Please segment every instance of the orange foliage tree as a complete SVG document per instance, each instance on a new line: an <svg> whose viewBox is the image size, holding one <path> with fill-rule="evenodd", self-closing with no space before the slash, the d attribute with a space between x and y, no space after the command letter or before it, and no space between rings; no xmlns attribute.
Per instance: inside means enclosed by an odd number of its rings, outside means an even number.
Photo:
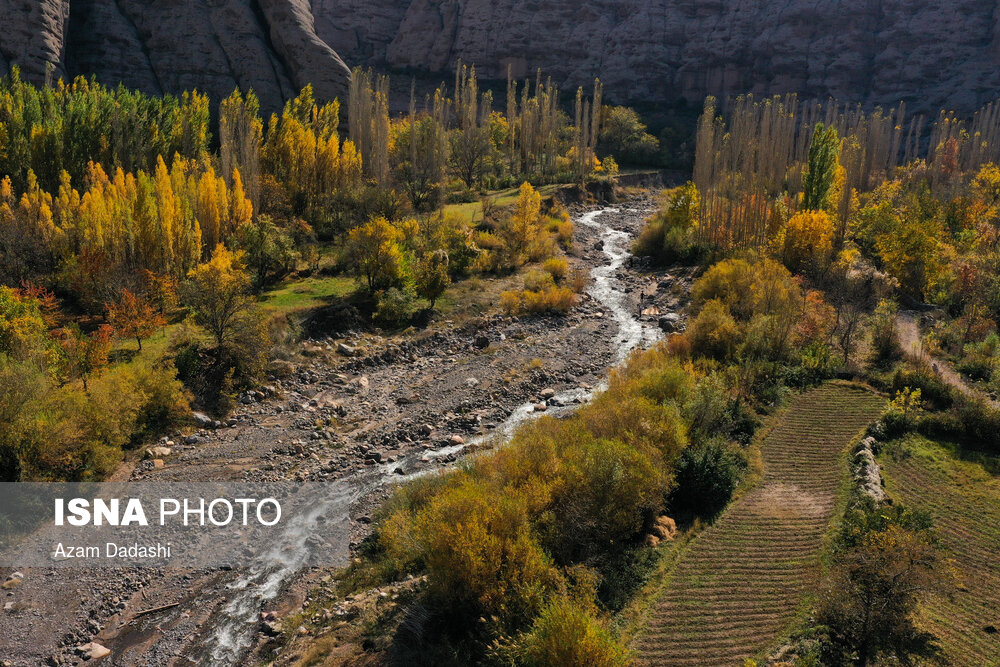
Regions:
<svg viewBox="0 0 1000 667"><path fill-rule="evenodd" d="M115 333L121 338L133 338L137 341L138 349L142 351L142 340L149 337L159 328L165 325L165 318L145 299L131 290L124 289L118 301L105 304L108 320Z"/></svg>

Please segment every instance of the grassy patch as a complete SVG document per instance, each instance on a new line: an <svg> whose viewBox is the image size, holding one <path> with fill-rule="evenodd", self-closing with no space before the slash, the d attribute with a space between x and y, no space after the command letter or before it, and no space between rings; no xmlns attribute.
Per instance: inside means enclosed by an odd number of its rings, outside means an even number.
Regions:
<svg viewBox="0 0 1000 667"><path fill-rule="evenodd" d="M470 224L476 224L482 221L483 216L481 200L476 202L449 204L444 207L444 213L457 216ZM492 201L495 206L502 208L512 206L518 197L519 187L492 192L485 196ZM550 197L563 186L556 184L537 187L536 189L543 198Z"/></svg>
<svg viewBox="0 0 1000 667"><path fill-rule="evenodd" d="M291 313L326 305L335 300L350 297L358 288L358 282L354 277L339 275L337 276L317 276L287 281L264 293L261 298L260 303L265 310L276 313Z"/></svg>
<svg viewBox="0 0 1000 667"><path fill-rule="evenodd" d="M996 562L1000 534L1000 477L996 473L1000 460L983 455L973 460L961 458L962 447L954 443L933 441L917 434L888 443L881 458L888 489L892 496L909 507L929 511L933 516L934 528L946 557L951 558L959 579L958 589L950 595L939 595L929 600L921 609L921 619L927 630L937 635L945 655L953 664L1000 665L1000 578Z"/></svg>

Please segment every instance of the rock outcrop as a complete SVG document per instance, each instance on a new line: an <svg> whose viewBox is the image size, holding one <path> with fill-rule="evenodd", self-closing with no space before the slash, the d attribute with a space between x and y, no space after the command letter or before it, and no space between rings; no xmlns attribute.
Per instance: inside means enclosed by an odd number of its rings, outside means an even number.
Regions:
<svg viewBox="0 0 1000 667"><path fill-rule="evenodd" d="M0 0L0 15L4 16L5 30L0 33L0 66L17 63L28 80L43 81L49 62L56 76L93 74L110 86L121 82L149 93L175 93L194 88L209 93L216 102L237 87L256 90L265 111L275 111L305 83L312 83L319 98L328 99L345 96L351 72L344 62L315 32L308 0L173 0L169 2L149 2L145 0Z"/></svg>
<svg viewBox="0 0 1000 667"><path fill-rule="evenodd" d="M483 75L504 79L509 63L517 76L531 76L538 67L566 87L587 84L600 75L608 94L622 100L701 102L707 93L723 97L750 91L760 94L798 92L810 97L828 97L890 106L904 99L911 109L933 112L942 107L968 112L1000 96L1000 13L995 2L976 0L845 0L840 2L745 0L554 0L541 4L533 0L313 0L318 34L350 63L447 71L459 60L476 63Z"/></svg>
<svg viewBox="0 0 1000 667"><path fill-rule="evenodd" d="M619 100L699 103L707 93L723 97L748 91L765 94L795 91L809 97L828 97L888 106L904 99L912 109L933 112L942 107L968 112L1000 95L1000 12L996 3L977 0L844 0L840 2L741 0L426 0L0 0L4 29L0 33L0 68L17 62L29 79L42 81L49 70L56 76L94 73L107 84L123 83L150 92L175 92L195 86L218 99L237 85L256 89L266 110L274 110L300 85L311 81L320 97L344 96L349 75L346 63L435 72L449 72L459 60L476 64L486 77L503 79L510 65L517 77L530 76L540 67L565 88L587 84L600 75L609 95Z"/></svg>

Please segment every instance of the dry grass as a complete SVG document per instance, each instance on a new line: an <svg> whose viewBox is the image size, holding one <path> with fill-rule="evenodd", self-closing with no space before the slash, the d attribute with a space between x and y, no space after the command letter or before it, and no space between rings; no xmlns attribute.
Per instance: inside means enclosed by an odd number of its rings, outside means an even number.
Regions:
<svg viewBox="0 0 1000 667"><path fill-rule="evenodd" d="M921 623L939 638L946 657L955 665L1000 666L1000 581L1000 566L996 563L1000 546L1000 477L996 476L997 459L963 460L956 457L957 448L912 435L891 448L891 454L881 457L888 489L893 497L910 507L930 511L945 557L953 559L960 579L959 590L948 596L942 595L929 600L921 610Z"/></svg>
<svg viewBox="0 0 1000 667"><path fill-rule="evenodd" d="M837 494L845 471L843 454L848 444L880 413L885 401L867 391L843 385L831 384L795 397L772 431L761 440L763 471L760 485L732 504L715 523L696 538L678 561L649 612L646 627L635 643L640 665L734 665L767 649L798 620L805 603L820 581L823 541L835 512Z"/></svg>

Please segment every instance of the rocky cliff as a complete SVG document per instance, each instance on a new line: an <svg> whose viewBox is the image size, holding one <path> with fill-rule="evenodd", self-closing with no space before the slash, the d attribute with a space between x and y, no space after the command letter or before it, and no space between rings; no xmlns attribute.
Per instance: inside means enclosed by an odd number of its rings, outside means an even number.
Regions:
<svg viewBox="0 0 1000 667"><path fill-rule="evenodd" d="M476 63L485 75L503 79L510 64L517 76L529 76L539 67L567 88L587 83L600 75L609 94L620 100L700 102L705 94L797 92L888 105L905 99L912 108L971 110L1000 94L1000 8L995 0L544 0L7 0L0 0L0 67L17 62L29 78L42 81L48 68L56 75L94 73L107 84L121 82L151 92L174 92L195 86L218 99L237 85L257 89L265 109L274 109L298 87L311 81L322 98L344 94L349 74L344 62L446 73L459 60Z"/></svg>
<svg viewBox="0 0 1000 667"><path fill-rule="evenodd" d="M968 111L1000 95L1000 3L992 0L556 0L312 0L319 35L351 63L369 62L390 67L449 70L458 59L476 63L484 73L503 79L510 63L518 76L531 75L538 66L566 86L586 84L598 75L605 81L607 93L619 99L669 101L681 98L697 104L708 92L722 97L743 92L770 93L797 91L806 95L889 105L902 100L932 112L942 107Z"/></svg>
<svg viewBox="0 0 1000 667"><path fill-rule="evenodd" d="M114 86L119 82L150 93L178 92L196 87L219 101L236 87L255 89L265 110L272 111L304 84L311 82L322 99L345 95L351 72L342 60L316 33L308 0L177 0L150 2L146 0L0 0L0 16L4 17L4 29L0 34L0 67L17 62L28 79L43 81L48 63L53 64L55 75L96 74L101 81Z"/></svg>

